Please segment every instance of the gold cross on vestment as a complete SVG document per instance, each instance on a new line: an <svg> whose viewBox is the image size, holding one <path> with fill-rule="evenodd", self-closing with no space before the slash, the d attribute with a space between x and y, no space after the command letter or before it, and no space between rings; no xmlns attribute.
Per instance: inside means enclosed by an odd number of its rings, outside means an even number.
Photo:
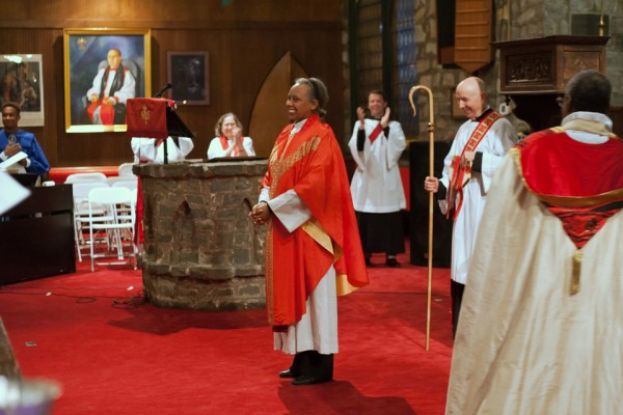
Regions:
<svg viewBox="0 0 623 415"><path fill-rule="evenodd" d="M149 122L151 115L151 113L147 107L144 104L140 112L140 117L144 122L146 126Z"/></svg>

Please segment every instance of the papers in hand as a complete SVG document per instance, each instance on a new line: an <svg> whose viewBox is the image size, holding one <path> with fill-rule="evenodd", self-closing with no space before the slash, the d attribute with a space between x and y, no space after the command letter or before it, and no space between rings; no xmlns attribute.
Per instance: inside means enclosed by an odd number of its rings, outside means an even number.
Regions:
<svg viewBox="0 0 623 415"><path fill-rule="evenodd" d="M3 189L0 192L0 214L4 213L26 198L30 195L30 191L22 186L7 173L0 171L0 189Z"/></svg>
<svg viewBox="0 0 623 415"><path fill-rule="evenodd" d="M6 160L1 163L0 164L0 171L5 170L15 164L27 158L27 154L22 151L20 151Z"/></svg>

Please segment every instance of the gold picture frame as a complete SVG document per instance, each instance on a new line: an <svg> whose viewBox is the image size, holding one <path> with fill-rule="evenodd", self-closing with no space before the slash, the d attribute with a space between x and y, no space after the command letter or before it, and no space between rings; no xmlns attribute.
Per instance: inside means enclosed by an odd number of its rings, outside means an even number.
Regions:
<svg viewBox="0 0 623 415"><path fill-rule="evenodd" d="M63 31L64 54L65 131L70 133L113 132L124 132L128 129L125 120L125 99L151 96L151 30L145 29L74 28ZM123 71L118 71L119 66Z"/></svg>

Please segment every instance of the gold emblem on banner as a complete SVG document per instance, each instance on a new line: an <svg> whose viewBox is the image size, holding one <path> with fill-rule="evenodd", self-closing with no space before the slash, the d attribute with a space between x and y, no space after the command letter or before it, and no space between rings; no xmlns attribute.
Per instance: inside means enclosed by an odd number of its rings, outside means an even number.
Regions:
<svg viewBox="0 0 623 415"><path fill-rule="evenodd" d="M143 105L141 110L140 113L140 117L144 122L146 126L149 122L151 117L151 111L146 107L148 106Z"/></svg>

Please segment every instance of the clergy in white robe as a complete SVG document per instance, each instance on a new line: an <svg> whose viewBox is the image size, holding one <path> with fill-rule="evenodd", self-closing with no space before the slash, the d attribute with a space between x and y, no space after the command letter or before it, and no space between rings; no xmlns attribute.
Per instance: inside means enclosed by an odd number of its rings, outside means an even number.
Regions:
<svg viewBox="0 0 623 415"><path fill-rule="evenodd" d="M371 91L368 96L368 106L370 117L364 118L365 112L360 106L357 111L359 120L355 122L352 135L348 145L356 167L351 183L351 190L354 208L357 214L359 228L367 264L370 264L371 253L379 252L386 253L386 265L397 267L396 254L404 252L404 230L401 210L406 209L406 201L400 175L399 160L406 146L406 139L400 123L396 121L389 121L390 110L381 91Z"/></svg>
<svg viewBox="0 0 623 415"><path fill-rule="evenodd" d="M236 114L230 112L222 115L218 120L215 126L215 132L216 136L210 141L207 152L207 159L234 157L248 157L255 156L255 151L253 145L253 141L251 137L247 137L242 135L243 126Z"/></svg>
<svg viewBox="0 0 623 415"><path fill-rule="evenodd" d="M164 140L159 143L154 138L134 137L131 140L131 146L134 156L134 163L155 163L160 164L164 163ZM168 162L175 162L184 160L192 150L194 146L192 139L188 137L178 137L176 144L174 139L170 136L166 138L167 152L167 156Z"/></svg>
<svg viewBox="0 0 623 415"><path fill-rule="evenodd" d="M473 76L461 82L457 87L457 99L462 110L469 119L461 125L445 159L441 179L427 177L424 188L429 191L439 190L438 197L441 211L454 219L452 239L451 264L452 327L455 334L461 307L461 301L472 254L475 248L475 240L493 175L504 156L517 139L515 129L509 121L496 115L486 104L486 95L483 81ZM466 183L461 181L462 195L451 191L451 180L456 169L452 163L457 161L468 163L470 176ZM478 127L483 133L480 137L476 137ZM436 182L436 187L431 185Z"/></svg>
<svg viewBox="0 0 623 415"><path fill-rule="evenodd" d="M210 142L207 152L207 158L210 159L219 158L238 157L242 155L236 151L236 146L235 139L231 138L215 137ZM251 157L256 155L253 144L252 137L245 136L241 138L242 142L242 146L245 156Z"/></svg>
<svg viewBox="0 0 623 415"><path fill-rule="evenodd" d="M499 168L489 194L473 257L454 349L446 413L459 415L484 414L508 415L537 414L623 414L623 300L621 236L623 232L623 141L610 132L612 124L607 115L610 90L606 77L594 71L585 71L572 78L565 99L573 111L564 118L561 126L533 134L512 149ZM574 103L574 96L588 98Z"/></svg>
<svg viewBox="0 0 623 415"><path fill-rule="evenodd" d="M167 146L167 163L183 161L193 148L194 145L192 139L188 137L178 137L176 141L170 136L165 140L159 141L153 138L135 137L131 138L131 146L134 156L134 164L150 163L163 164L165 145ZM144 211L142 189L142 183L139 177L137 193L136 218L137 227L135 232L136 236L136 242L141 246L144 240L143 217Z"/></svg>

